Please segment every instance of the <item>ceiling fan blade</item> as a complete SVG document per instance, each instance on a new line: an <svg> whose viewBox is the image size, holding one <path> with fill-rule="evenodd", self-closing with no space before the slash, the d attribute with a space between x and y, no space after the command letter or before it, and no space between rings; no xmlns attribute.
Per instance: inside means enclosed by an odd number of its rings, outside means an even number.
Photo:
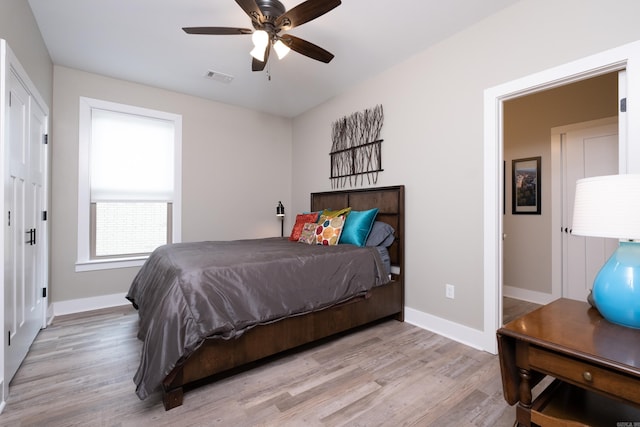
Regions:
<svg viewBox="0 0 640 427"><path fill-rule="evenodd" d="M258 6L255 0L236 0L236 2L253 21L261 25L265 21L264 16L261 10Z"/></svg>
<svg viewBox="0 0 640 427"><path fill-rule="evenodd" d="M291 9L276 19L275 26L283 30L288 30L294 27L301 25L318 17L328 12L341 4L341 0L308 0Z"/></svg>
<svg viewBox="0 0 640 427"><path fill-rule="evenodd" d="M222 27L184 27L182 28L186 33L191 34L214 35L225 35L248 34L252 34L254 30L244 28Z"/></svg>
<svg viewBox="0 0 640 427"><path fill-rule="evenodd" d="M286 34L280 37L283 43L295 51L301 54L311 58L328 64L334 57L334 55L322 48L314 44L289 34Z"/></svg>
<svg viewBox="0 0 640 427"><path fill-rule="evenodd" d="M266 62L261 62L254 58L252 58L252 71L260 71L264 70L265 66L266 66Z"/></svg>
<svg viewBox="0 0 640 427"><path fill-rule="evenodd" d="M252 71L263 71L269 58L270 49L270 45L268 45L265 49L264 61L262 62L254 58L252 58Z"/></svg>

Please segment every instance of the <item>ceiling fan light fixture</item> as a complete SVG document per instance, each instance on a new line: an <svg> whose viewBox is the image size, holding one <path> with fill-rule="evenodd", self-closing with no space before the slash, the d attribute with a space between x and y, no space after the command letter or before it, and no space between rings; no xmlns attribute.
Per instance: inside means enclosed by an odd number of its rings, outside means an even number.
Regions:
<svg viewBox="0 0 640 427"><path fill-rule="evenodd" d="M276 53L278 57L278 59L282 59L288 54L291 49L284 43L281 40L277 40L274 44L273 46Z"/></svg>
<svg viewBox="0 0 640 427"><path fill-rule="evenodd" d="M264 62L265 50L266 49L262 48L255 47L250 51L250 55L260 62Z"/></svg>
<svg viewBox="0 0 640 427"><path fill-rule="evenodd" d="M189 34L216 35L247 35L251 34L254 47L250 52L252 57L251 66L252 71L263 71L271 53L272 45L279 59L283 58L292 50L307 57L321 62L328 63L333 59L334 55L324 49L305 40L286 33L281 38L279 34L318 18L341 4L341 0L306 0L287 11L280 0L235 0L251 20L253 28L223 27L183 27L183 31Z"/></svg>
<svg viewBox="0 0 640 427"><path fill-rule="evenodd" d="M256 30L252 35L252 41L255 47L258 48L265 49L269 42L269 35L266 31L262 30Z"/></svg>
<svg viewBox="0 0 640 427"><path fill-rule="evenodd" d="M260 61L260 62L264 62L265 52L267 46L269 42L269 35L266 31L262 30L256 30L252 35L252 41L254 45L254 49L250 52L251 56Z"/></svg>

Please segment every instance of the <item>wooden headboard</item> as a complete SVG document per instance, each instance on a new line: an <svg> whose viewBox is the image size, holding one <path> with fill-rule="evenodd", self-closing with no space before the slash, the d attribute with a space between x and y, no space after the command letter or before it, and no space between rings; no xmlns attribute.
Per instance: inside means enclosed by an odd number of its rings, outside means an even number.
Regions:
<svg viewBox="0 0 640 427"><path fill-rule="evenodd" d="M374 208L380 209L375 220L386 222L395 229L395 241L389 249L393 275L403 283L404 269L404 185L396 186L373 188L311 193L311 199L310 203L311 211L318 211L324 209L339 209L350 206L353 210L366 210Z"/></svg>

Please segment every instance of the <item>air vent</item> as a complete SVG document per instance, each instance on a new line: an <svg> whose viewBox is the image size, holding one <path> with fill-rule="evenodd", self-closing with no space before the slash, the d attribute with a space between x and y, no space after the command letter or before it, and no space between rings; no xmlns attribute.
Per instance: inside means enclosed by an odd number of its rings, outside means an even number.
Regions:
<svg viewBox="0 0 640 427"><path fill-rule="evenodd" d="M206 78L213 80L218 81L222 83L228 84L232 82L234 78L233 76L229 75L219 72L211 70L208 70L204 76Z"/></svg>

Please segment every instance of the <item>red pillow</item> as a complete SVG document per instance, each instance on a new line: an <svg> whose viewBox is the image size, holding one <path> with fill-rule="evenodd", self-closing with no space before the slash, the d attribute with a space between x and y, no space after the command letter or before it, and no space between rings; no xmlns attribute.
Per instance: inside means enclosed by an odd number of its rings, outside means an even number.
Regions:
<svg viewBox="0 0 640 427"><path fill-rule="evenodd" d="M296 221L291 232L291 235L289 236L289 240L294 241L298 241L305 223L313 223L317 221L318 217L318 213L300 214L296 215Z"/></svg>

